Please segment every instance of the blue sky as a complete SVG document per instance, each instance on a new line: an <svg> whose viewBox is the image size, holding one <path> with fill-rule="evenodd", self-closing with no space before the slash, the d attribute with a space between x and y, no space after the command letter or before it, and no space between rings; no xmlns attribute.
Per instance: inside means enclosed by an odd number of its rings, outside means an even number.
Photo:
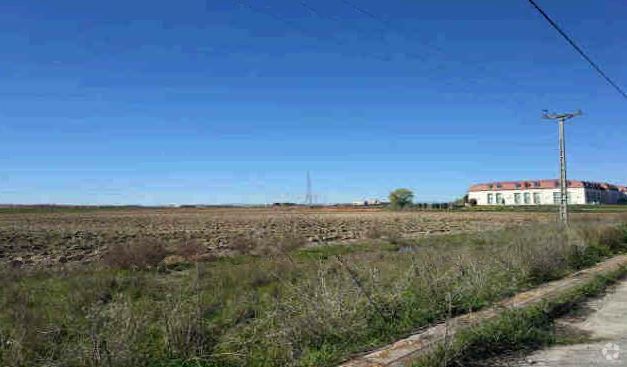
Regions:
<svg viewBox="0 0 627 367"><path fill-rule="evenodd" d="M569 178L627 183L627 104L540 18L526 1L470 1L349 0L380 18L373 19L342 1L313 0L109 1L66 1L2 0L0 8L0 202L90 204L245 203L304 200L306 171L310 171L317 201L336 202L383 196L396 187L411 187L420 201L448 200L462 195L472 182L557 177L556 125L539 118L542 108L562 112L581 108L585 114L568 125ZM618 83L627 88L627 46L627 3L619 0L581 1L544 1L540 3Z"/></svg>

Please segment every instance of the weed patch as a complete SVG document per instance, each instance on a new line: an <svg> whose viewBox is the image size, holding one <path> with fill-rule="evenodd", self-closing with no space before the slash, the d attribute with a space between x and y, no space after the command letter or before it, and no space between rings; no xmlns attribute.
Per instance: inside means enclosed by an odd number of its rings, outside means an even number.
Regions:
<svg viewBox="0 0 627 367"><path fill-rule="evenodd" d="M523 226L482 233L434 236L411 240L411 251L399 251L399 245L380 240L352 245L304 247L304 238L296 233L267 241L264 236L242 238L236 246L240 255L208 262L194 263L175 272L160 271L156 267L169 252L157 245L119 246L105 257L106 268L95 264L75 269L28 270L7 268L0 271L5 282L0 289L0 363L4 365L125 366L182 366L331 366L353 353L384 344L436 321L485 307L518 291L564 275L622 250L623 230L604 230L582 229L583 223L566 232L550 225ZM499 337L509 349L541 339L545 320L540 315L515 315L490 329L472 337L485 342L499 330L503 330ZM193 259L198 248L181 248L177 256Z"/></svg>

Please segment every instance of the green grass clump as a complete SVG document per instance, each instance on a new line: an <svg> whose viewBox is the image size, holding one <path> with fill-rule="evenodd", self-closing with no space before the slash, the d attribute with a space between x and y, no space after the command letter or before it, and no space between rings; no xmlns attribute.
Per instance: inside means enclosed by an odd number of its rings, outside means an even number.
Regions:
<svg viewBox="0 0 627 367"><path fill-rule="evenodd" d="M587 297L597 295L608 286L627 273L627 268L621 268L609 274L597 276L589 282L570 291L560 295L555 299L545 301L537 305L527 307L523 309L505 311L495 319L461 331L454 338L414 363L414 367L465 366L474 365L476 362L506 353L519 352L526 352L540 348L569 341L556 336L553 320L566 313L577 303ZM571 341L579 341L578 338Z"/></svg>
<svg viewBox="0 0 627 367"><path fill-rule="evenodd" d="M435 321L482 308L516 292L569 273L624 249L625 227L596 222L591 224L580 224L567 231L554 226L530 226L483 233L434 236L392 243L383 239L370 243L302 249L283 238L275 249L267 242L263 253L175 268L129 266L126 261L99 266L95 264L76 269L36 270L3 269L0 291L0 365L127 366L331 366L355 352L382 345ZM513 336L512 343L527 338L522 334Z"/></svg>

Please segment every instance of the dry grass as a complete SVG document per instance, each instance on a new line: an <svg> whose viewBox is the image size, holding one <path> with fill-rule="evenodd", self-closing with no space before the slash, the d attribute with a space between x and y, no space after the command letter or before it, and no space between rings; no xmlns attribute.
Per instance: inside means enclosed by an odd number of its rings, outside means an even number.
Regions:
<svg viewBox="0 0 627 367"><path fill-rule="evenodd" d="M166 257L168 253L162 244L132 242L127 244L116 244L110 247L103 257L102 260L105 265L116 268L125 269L148 269L153 268L160 264L162 260Z"/></svg>
<svg viewBox="0 0 627 367"><path fill-rule="evenodd" d="M111 247L119 250L105 268L96 262L84 267L41 270L25 267L21 269L4 268L2 275L5 283L0 290L0 365L125 366L286 366L331 365L351 353L384 343L447 316L478 309L520 290L564 275L624 249L627 231L612 218L602 221L580 222L567 232L545 223L477 233L462 233L406 239L396 245L384 240L389 234L380 235L377 243L308 247L296 227L277 233L243 237L235 248L239 255L176 270L154 266L158 258L173 253L192 262L205 247L188 236L184 244L161 251L161 247Z"/></svg>

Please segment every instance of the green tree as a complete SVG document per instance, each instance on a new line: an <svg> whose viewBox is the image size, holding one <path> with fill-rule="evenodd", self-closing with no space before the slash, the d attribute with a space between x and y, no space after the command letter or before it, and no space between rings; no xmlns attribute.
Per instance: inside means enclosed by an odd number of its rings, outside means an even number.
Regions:
<svg viewBox="0 0 627 367"><path fill-rule="evenodd" d="M389 194L389 200L392 208L396 209L400 209L405 208L413 204L414 193L410 190L405 188L400 188L393 191Z"/></svg>

